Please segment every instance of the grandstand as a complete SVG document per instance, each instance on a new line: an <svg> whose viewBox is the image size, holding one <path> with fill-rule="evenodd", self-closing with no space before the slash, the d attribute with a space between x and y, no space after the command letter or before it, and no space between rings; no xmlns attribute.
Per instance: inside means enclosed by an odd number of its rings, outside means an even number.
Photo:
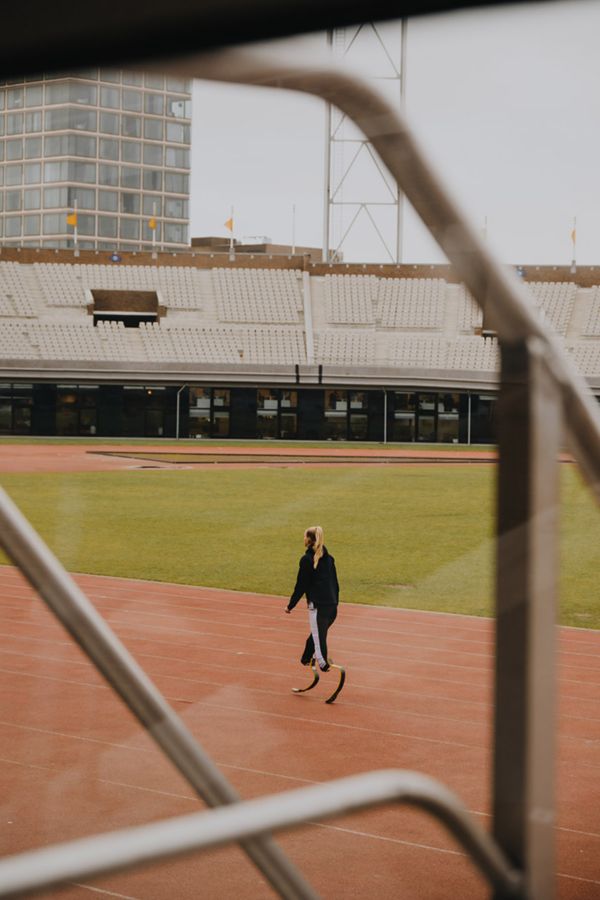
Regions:
<svg viewBox="0 0 600 900"><path fill-rule="evenodd" d="M0 259L0 433L210 437L259 437L264 434L265 411L260 408L259 390L271 389L268 436L313 439L348 439L485 442L494 440L494 408L500 353L495 337L485 329L482 312L448 267L322 265L300 256L253 256L231 261L224 255L181 254L157 259L139 253L116 265L107 254L89 252L76 260L66 251L3 250ZM600 285L593 269L581 270L575 275L556 269L531 271L526 282L535 311L551 326L592 388L600 394ZM326 390L336 390L340 404L333 415L326 405ZM199 387L207 399L201 415L190 399ZM351 391L361 391L360 416L350 400ZM219 391L218 416L212 398Z"/></svg>

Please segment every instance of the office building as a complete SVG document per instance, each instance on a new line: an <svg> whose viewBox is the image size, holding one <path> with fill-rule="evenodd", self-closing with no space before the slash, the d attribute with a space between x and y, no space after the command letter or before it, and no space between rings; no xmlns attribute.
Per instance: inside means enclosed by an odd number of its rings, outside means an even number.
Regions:
<svg viewBox="0 0 600 900"><path fill-rule="evenodd" d="M158 74L93 69L73 74L57 74L0 82L0 240L3 246L117 250L180 249L188 246L191 121L191 82Z"/></svg>

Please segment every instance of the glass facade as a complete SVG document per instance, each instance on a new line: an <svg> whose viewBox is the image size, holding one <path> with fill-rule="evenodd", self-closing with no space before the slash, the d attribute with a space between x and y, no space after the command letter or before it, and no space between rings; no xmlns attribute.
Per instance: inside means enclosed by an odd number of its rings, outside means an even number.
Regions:
<svg viewBox="0 0 600 900"><path fill-rule="evenodd" d="M167 437L219 439L236 438L284 440L363 441L387 442L492 443L495 439L495 395L427 390L423 391L312 389L270 387L186 386L151 384L125 384L115 385L64 383L0 383L0 434Z"/></svg>
<svg viewBox="0 0 600 900"><path fill-rule="evenodd" d="M155 237L157 249L178 250L188 246L191 125L191 82L169 77L102 70L91 70L72 76L44 76L24 84L0 82L0 235L7 246L74 248L77 236L77 246L83 249L124 250L151 250ZM66 218L77 207L77 231ZM150 227L150 219L156 218L156 229ZM37 210L37 215L26 215L28 210Z"/></svg>

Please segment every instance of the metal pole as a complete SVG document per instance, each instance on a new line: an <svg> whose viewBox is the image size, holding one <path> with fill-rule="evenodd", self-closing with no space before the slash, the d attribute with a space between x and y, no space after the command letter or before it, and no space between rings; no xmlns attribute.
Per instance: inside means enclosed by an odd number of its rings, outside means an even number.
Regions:
<svg viewBox="0 0 600 900"><path fill-rule="evenodd" d="M332 106L331 102L327 101L325 109L325 142L324 165L324 188L323 221L323 235L322 262L329 262L330 248L330 202L331 180L331 136ZM327 42L330 53L332 48L333 38L333 33L331 30L327 32Z"/></svg>
<svg viewBox="0 0 600 900"><path fill-rule="evenodd" d="M384 404L383 421L383 441L385 445L387 442L387 392L384 388L383 393Z"/></svg>
<svg viewBox="0 0 600 900"><path fill-rule="evenodd" d="M177 391L176 400L176 440L179 440L180 412L180 395L183 390L189 386L185 384Z"/></svg>
<svg viewBox="0 0 600 900"><path fill-rule="evenodd" d="M527 898L534 900L551 900L554 896L555 851L554 846L555 695L558 532L558 482L561 423L559 391L545 357L541 340L531 339L502 345L502 370L499 403L499 466L497 512L496 637L496 672L493 821L494 835L515 866L525 872ZM504 900L506 894L498 890L495 900Z"/></svg>
<svg viewBox="0 0 600 900"><path fill-rule="evenodd" d="M469 391L468 396L468 412L467 435L467 444L470 445L471 443L471 394Z"/></svg>

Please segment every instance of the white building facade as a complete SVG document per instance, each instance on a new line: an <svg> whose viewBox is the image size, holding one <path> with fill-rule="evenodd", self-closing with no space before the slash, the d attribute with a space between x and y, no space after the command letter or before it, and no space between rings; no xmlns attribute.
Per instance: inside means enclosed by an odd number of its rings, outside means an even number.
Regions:
<svg viewBox="0 0 600 900"><path fill-rule="evenodd" d="M152 249L177 250L189 246L189 199L191 123L191 82L158 74L93 69L71 74L47 75L0 83L0 242L5 246L72 248L133 251Z"/></svg>

